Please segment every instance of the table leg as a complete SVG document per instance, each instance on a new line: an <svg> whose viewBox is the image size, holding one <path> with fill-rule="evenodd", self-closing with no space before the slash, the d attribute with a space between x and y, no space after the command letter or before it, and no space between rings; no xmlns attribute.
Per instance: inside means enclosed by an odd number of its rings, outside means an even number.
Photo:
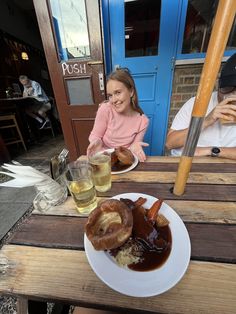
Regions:
<svg viewBox="0 0 236 314"><path fill-rule="evenodd" d="M27 314L28 312L28 299L22 297L18 297L17 300L17 314Z"/></svg>

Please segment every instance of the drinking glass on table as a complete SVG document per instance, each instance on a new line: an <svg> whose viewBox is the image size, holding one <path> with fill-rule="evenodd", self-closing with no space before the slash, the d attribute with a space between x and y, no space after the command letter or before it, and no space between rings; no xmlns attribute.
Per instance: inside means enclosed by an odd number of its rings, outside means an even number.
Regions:
<svg viewBox="0 0 236 314"><path fill-rule="evenodd" d="M87 161L81 161L77 160L68 164L64 174L67 186L76 205L76 209L80 214L85 215L89 214L92 210L96 208L97 204L96 193L93 180L92 173L92 168Z"/></svg>
<svg viewBox="0 0 236 314"><path fill-rule="evenodd" d="M52 209L53 207L61 204L64 203L67 198L68 194L67 188L65 184L64 180L62 176L58 176L55 180L51 179L43 181L34 185L35 189L36 189L37 193L33 201L33 205L36 210L43 212Z"/></svg>
<svg viewBox="0 0 236 314"><path fill-rule="evenodd" d="M96 190L100 192L105 192L111 189L111 158L110 154L103 153L99 152L94 155L89 157L89 162L92 167L93 173L93 178Z"/></svg>

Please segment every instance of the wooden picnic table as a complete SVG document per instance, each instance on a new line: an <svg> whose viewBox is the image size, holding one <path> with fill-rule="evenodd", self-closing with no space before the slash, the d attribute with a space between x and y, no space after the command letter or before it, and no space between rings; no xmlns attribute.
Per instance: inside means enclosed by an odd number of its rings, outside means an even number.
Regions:
<svg viewBox="0 0 236 314"><path fill-rule="evenodd" d="M4 274L0 274L0 294L16 296L20 298L19 313L25 313L27 299L60 302L88 307L124 312L175 313L235 313L236 303L236 161L217 158L194 158L191 171L184 195L176 197L172 192L178 165L179 157L149 157L146 163L141 163L133 170L129 172L112 176L112 189L98 196L108 198L118 194L133 192L146 194L161 198L176 211L185 223L190 236L191 244L191 260L187 271L179 283L165 293L152 297L140 298L123 295L111 289L98 278L91 268L87 260L84 249L84 226L87 218L79 217L70 196L64 204L44 213L34 212L14 231L7 244L3 246L0 255L6 257L9 262L9 267Z"/></svg>

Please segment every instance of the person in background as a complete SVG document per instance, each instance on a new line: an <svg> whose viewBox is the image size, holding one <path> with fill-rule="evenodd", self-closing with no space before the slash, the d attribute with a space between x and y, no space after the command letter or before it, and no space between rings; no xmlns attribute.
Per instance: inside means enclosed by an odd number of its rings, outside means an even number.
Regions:
<svg viewBox="0 0 236 314"><path fill-rule="evenodd" d="M37 121L38 127L40 129L44 128L47 124L49 122L47 116L47 111L51 109L51 105L49 101L49 99L44 91L38 82L31 80L25 75L21 75L19 78L20 83L22 84L24 88L23 93L23 97L32 97L32 104L26 107L26 112L29 116Z"/></svg>
<svg viewBox="0 0 236 314"><path fill-rule="evenodd" d="M236 54L233 54L224 65L220 74L218 91L213 92L210 100L205 118L202 125L202 128L195 152L195 156L209 156L236 159ZM177 114L174 119L170 129L167 135L166 146L171 152L171 154L177 156L181 155L182 151L187 135L191 118L195 97L193 97L186 102Z"/></svg>
<svg viewBox="0 0 236 314"><path fill-rule="evenodd" d="M107 89L108 101L104 101L101 105L100 103L95 120L94 126L89 137L89 141L90 143L87 149L87 155L91 155L104 149L114 148L122 146L130 149L138 158L142 162L146 160L146 156L144 152L143 147L149 146L149 144L143 142L143 139L148 126L149 120L143 112L138 103L138 97L134 81L128 70L129 69L118 69L109 75L107 82Z"/></svg>

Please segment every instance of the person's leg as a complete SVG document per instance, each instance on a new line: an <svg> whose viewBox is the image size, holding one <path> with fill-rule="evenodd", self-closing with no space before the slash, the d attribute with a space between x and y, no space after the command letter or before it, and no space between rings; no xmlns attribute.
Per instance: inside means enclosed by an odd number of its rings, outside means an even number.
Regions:
<svg viewBox="0 0 236 314"><path fill-rule="evenodd" d="M46 119L47 115L47 110L48 112L51 108L51 106L50 102L48 102L43 104L42 104L38 111L38 114Z"/></svg>
<svg viewBox="0 0 236 314"><path fill-rule="evenodd" d="M38 107L35 108L33 105L28 107L25 110L26 114L32 118L36 120L37 120L38 123L41 124L45 121L44 120L43 116L41 117L37 115Z"/></svg>

